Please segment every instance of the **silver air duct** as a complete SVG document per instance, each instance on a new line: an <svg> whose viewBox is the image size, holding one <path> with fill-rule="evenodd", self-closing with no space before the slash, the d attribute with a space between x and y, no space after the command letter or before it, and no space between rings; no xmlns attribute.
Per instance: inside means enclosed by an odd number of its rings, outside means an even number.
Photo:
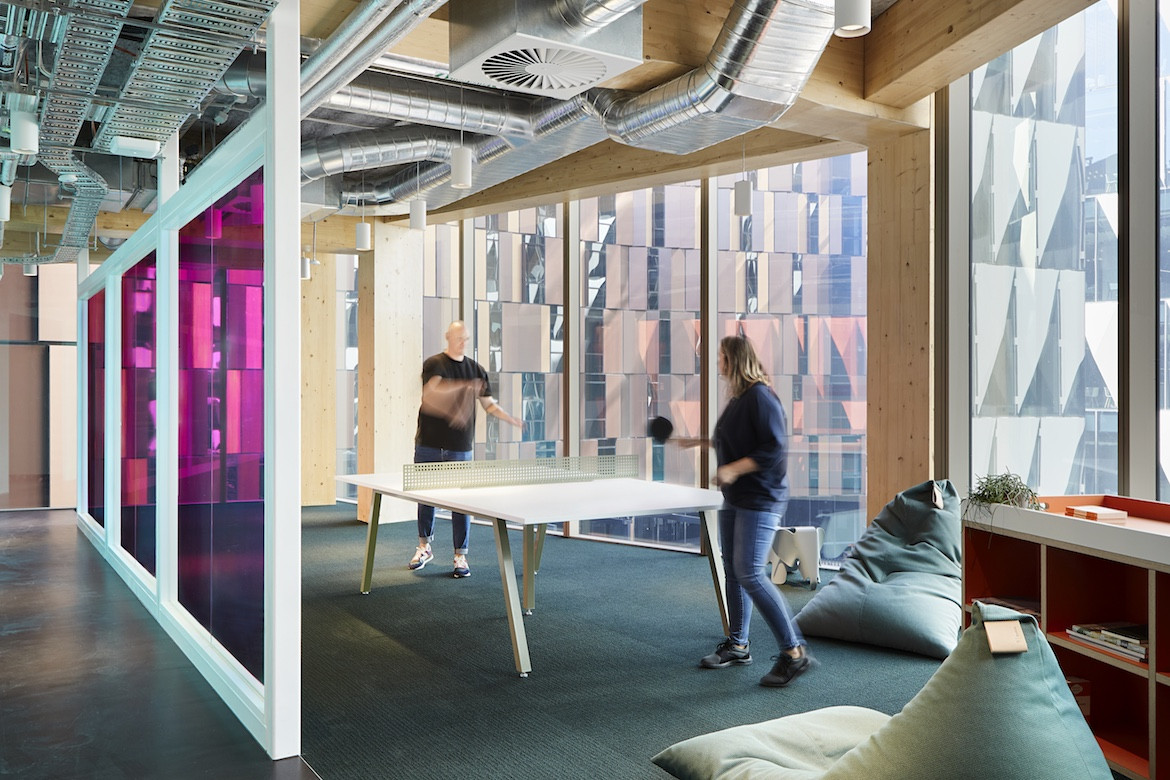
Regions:
<svg viewBox="0 0 1170 780"><path fill-rule="evenodd" d="M828 0L736 0L705 65L637 97L616 100L603 111L603 119L612 138L631 146L686 155L775 121L795 102L821 55L834 29L833 3Z"/></svg>
<svg viewBox="0 0 1170 780"><path fill-rule="evenodd" d="M387 49L391 48L423 20L444 4L445 0L405 0L392 10L370 36L359 44L328 73L322 77L311 87L303 91L301 101L301 117L307 116L324 102L330 94L351 81L362 72Z"/></svg>
<svg viewBox="0 0 1170 780"><path fill-rule="evenodd" d="M625 15L641 7L647 0L555 0L550 11L553 18L559 20L570 30L590 30L603 28Z"/></svg>

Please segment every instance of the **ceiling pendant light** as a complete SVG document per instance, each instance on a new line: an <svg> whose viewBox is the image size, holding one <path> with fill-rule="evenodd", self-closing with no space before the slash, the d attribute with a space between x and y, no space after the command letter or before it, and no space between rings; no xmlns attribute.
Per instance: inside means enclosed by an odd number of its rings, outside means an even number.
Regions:
<svg viewBox="0 0 1170 780"><path fill-rule="evenodd" d="M835 33L838 37L847 38L860 37L870 32L871 26L871 13L870 0L835 0Z"/></svg>
<svg viewBox="0 0 1170 780"><path fill-rule="evenodd" d="M10 114L10 148L13 153L20 155L35 155L39 153L39 127L36 114L30 111L12 110Z"/></svg>
<svg viewBox="0 0 1170 780"><path fill-rule="evenodd" d="M736 216L746 217L751 215L752 187L746 173L746 136L741 136L743 147L741 162L742 179L734 182L733 199L733 211Z"/></svg>
<svg viewBox="0 0 1170 780"><path fill-rule="evenodd" d="M357 251L369 251L372 247L372 226L365 221L365 205L366 201L365 182L365 175L363 170L362 177L362 221L356 224L355 245Z"/></svg>
<svg viewBox="0 0 1170 780"><path fill-rule="evenodd" d="M363 221L356 224L356 232L355 243L357 251L368 251L372 249L372 227L371 223Z"/></svg>
<svg viewBox="0 0 1170 780"><path fill-rule="evenodd" d="M307 281L311 280L311 266L312 260L309 251L309 247L305 245L300 261L300 279L303 281Z"/></svg>
<svg viewBox="0 0 1170 780"><path fill-rule="evenodd" d="M10 221L11 215L11 202L12 190L11 186L4 185L0 185L0 222L6 222Z"/></svg>
<svg viewBox="0 0 1170 780"><path fill-rule="evenodd" d="M34 263L23 263L23 275L27 277L34 277L38 276L39 268L38 264Z"/></svg>
<svg viewBox="0 0 1170 780"><path fill-rule="evenodd" d="M425 230L427 225L427 202L419 197L410 201L410 228L414 230Z"/></svg>
<svg viewBox="0 0 1170 780"><path fill-rule="evenodd" d="M472 185L472 172L473 154L472 149L464 143L464 126L465 119L462 87L460 93L461 104L460 109L460 143L451 150L451 186L456 189L469 189Z"/></svg>

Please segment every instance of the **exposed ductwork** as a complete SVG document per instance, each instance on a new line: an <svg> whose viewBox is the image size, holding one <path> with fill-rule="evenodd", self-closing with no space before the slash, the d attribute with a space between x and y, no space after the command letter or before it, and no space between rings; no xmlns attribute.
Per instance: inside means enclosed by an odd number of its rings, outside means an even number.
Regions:
<svg viewBox="0 0 1170 780"><path fill-rule="evenodd" d="M307 116L324 102L329 95L351 81L423 20L444 4L447 0L403 0L384 19L373 32L345 56L328 72L307 89L302 86L301 117ZM339 36L335 34L322 48L330 47Z"/></svg>
<svg viewBox="0 0 1170 780"><path fill-rule="evenodd" d="M555 0L550 11L553 18L559 20L568 30L590 30L603 28L625 15L645 4L646 0Z"/></svg>
<svg viewBox="0 0 1170 780"><path fill-rule="evenodd" d="M833 31L833 6L829 0L736 0L704 65L640 96L597 88L569 100L527 99L397 75L367 73L321 98L321 108L465 132L476 159L475 191L482 190L609 138L628 145L675 154L690 153L772 123L793 103L810 76ZM367 185L342 184L338 204L402 202L422 195L433 209L467 196L467 191L450 188L449 152L453 137L399 127L381 131L359 131L306 142L302 148L302 173L307 180L398 164L398 170ZM240 95L263 95L262 59L245 58L226 73L221 87ZM565 19L574 15L600 19L641 3L624 0L562 0L552 8ZM357 68L356 49L346 69Z"/></svg>

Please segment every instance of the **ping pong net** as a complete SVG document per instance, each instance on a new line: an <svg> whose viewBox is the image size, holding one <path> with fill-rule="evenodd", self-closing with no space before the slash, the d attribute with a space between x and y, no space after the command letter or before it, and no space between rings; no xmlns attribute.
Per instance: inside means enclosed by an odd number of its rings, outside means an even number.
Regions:
<svg viewBox="0 0 1170 780"><path fill-rule="evenodd" d="M403 487L407 490L419 490L441 488L485 487L524 484L542 484L562 482L580 482L606 478L637 477L637 455L602 455L598 456L571 456L516 460L476 461L457 461L426 463L408 463L403 466Z"/></svg>

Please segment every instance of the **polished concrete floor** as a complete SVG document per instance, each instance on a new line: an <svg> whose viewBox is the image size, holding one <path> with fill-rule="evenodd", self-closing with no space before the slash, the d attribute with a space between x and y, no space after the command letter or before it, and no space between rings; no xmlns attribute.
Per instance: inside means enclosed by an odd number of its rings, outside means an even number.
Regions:
<svg viewBox="0 0 1170 780"><path fill-rule="evenodd" d="M0 778L69 780L217 778L223 780L317 780L318 776L300 757L273 762L77 528L73 511L0 512Z"/></svg>

